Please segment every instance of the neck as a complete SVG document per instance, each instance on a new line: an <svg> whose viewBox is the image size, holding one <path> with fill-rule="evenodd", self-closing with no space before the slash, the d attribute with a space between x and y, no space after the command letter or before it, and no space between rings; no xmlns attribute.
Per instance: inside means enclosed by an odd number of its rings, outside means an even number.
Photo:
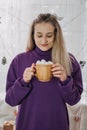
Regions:
<svg viewBox="0 0 87 130"><path fill-rule="evenodd" d="M43 55L51 55L52 48L51 48L46 51L41 50L40 48L36 47L35 50L38 54Z"/></svg>

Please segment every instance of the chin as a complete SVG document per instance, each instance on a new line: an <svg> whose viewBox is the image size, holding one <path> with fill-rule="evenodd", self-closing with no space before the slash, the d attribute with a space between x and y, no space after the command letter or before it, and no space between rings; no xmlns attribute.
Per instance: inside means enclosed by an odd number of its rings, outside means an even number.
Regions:
<svg viewBox="0 0 87 130"><path fill-rule="evenodd" d="M43 51L47 51L51 48L39 48Z"/></svg>
<svg viewBox="0 0 87 130"><path fill-rule="evenodd" d="M50 49L40 49L43 51L48 51Z"/></svg>

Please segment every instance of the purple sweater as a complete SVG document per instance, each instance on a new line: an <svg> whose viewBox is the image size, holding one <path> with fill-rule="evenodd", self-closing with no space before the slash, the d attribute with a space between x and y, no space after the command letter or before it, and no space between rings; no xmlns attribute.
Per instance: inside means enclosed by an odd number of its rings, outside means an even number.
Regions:
<svg viewBox="0 0 87 130"><path fill-rule="evenodd" d="M26 67L30 67L32 63L36 63L37 60L45 59L47 61L51 60L51 50L46 51L45 53L37 48L34 50L29 52L25 52L16 56L13 60L9 68L7 77L6 92L6 97L5 99L8 104L12 106L17 106L18 104L18 113L16 121L16 130L69 130L69 123L68 114L66 106L66 103L73 105L77 103L80 100L82 91L83 91L82 80L81 72L80 67L78 63L74 57L70 59L72 59L73 72L71 77L68 77L66 81L62 82L57 78L53 77L51 81L47 82L43 82L39 81L36 77L33 77L30 83L25 83L23 80L23 73Z"/></svg>

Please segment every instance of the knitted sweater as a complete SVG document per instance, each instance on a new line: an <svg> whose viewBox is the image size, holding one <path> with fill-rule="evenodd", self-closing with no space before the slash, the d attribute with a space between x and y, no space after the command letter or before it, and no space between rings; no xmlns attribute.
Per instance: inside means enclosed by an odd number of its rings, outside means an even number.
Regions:
<svg viewBox="0 0 87 130"><path fill-rule="evenodd" d="M16 121L16 130L69 130L69 123L68 114L67 110L66 103L73 105L77 103L80 100L82 91L83 91L82 80L81 72L80 67L76 59L73 56L72 65L73 69L72 76L70 76L63 82L62 82L57 78L53 77L51 81L46 82L42 82L38 80L35 76L32 79L29 83L25 83L23 80L23 73L26 67L30 67L32 63L36 63L37 60L45 59L47 61L51 60L51 49L45 52L36 47L33 51L25 52L17 55L12 61L9 68L7 76L6 91L6 96L5 100L9 105L14 106L18 106L18 113Z"/></svg>

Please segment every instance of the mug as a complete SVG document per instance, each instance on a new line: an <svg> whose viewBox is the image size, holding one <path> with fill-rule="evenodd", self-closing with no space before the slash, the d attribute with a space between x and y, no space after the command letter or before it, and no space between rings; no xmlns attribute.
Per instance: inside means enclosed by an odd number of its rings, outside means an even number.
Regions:
<svg viewBox="0 0 87 130"><path fill-rule="evenodd" d="M51 80L52 78L52 74L51 67L52 69L52 64L36 64L36 74L35 74L39 81L46 82Z"/></svg>

